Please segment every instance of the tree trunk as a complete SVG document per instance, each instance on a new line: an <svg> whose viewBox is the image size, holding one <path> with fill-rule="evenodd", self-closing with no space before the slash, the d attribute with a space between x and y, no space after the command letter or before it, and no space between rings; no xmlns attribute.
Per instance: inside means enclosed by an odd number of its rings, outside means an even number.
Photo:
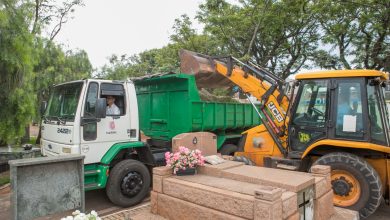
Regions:
<svg viewBox="0 0 390 220"><path fill-rule="evenodd" d="M24 137L21 138L21 143L24 144L29 142L30 140L30 125L27 125L25 128L25 133Z"/></svg>

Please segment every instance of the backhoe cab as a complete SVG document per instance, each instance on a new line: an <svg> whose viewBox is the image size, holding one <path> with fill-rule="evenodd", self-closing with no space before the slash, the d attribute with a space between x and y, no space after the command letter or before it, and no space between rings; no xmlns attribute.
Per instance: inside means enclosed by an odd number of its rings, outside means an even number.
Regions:
<svg viewBox="0 0 390 220"><path fill-rule="evenodd" d="M390 168L390 160L389 117L383 94L383 88L388 78L388 74L373 70L344 70L297 74L295 84L298 89L293 103L289 103L294 94L294 90L289 99L283 92L284 81L261 68L248 64L242 63L231 57L211 57L187 51L181 51L181 71L188 74L194 74L201 87L209 85L218 86L227 86L232 83L240 87L242 91L255 97L261 102L260 109L253 105L258 111L262 124L243 132L236 156L244 156L254 161L255 165L302 171L309 171L311 166L315 164L329 165L332 169L331 180L334 193L334 201L335 205L360 211L360 217L365 218L374 212L380 204L383 195L388 202L389 196Z"/></svg>

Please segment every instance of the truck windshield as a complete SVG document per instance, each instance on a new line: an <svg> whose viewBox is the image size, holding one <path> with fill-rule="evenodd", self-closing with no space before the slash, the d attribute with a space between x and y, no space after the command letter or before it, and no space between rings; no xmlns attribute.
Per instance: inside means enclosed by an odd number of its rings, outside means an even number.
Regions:
<svg viewBox="0 0 390 220"><path fill-rule="evenodd" d="M54 87L49 100L47 108L45 114L45 118L49 120L57 120L62 122L73 121L75 116L76 111L81 90L83 82L76 82L78 83L73 83L61 85Z"/></svg>

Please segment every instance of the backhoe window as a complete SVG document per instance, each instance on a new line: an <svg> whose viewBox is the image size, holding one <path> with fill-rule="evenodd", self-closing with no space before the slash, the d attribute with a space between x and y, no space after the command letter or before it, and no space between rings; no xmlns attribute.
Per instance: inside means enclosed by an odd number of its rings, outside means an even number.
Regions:
<svg viewBox="0 0 390 220"><path fill-rule="evenodd" d="M360 82L339 82L337 90L337 96L336 119L336 135L337 137L357 139L362 139L364 134L363 129L363 122L361 89Z"/></svg>
<svg viewBox="0 0 390 220"><path fill-rule="evenodd" d="M314 80L305 82L299 101L293 123L297 125L305 126L320 127L324 127L325 125L326 106L327 100L327 81L323 80Z"/></svg>
<svg viewBox="0 0 390 220"><path fill-rule="evenodd" d="M369 113L371 137L374 142L377 142L381 144L385 144L386 143L382 120L377 94L375 90L375 86L368 86L367 88L368 100L368 109Z"/></svg>
<svg viewBox="0 0 390 220"><path fill-rule="evenodd" d="M52 92L49 100L47 109L45 113L45 117L50 120L63 121L61 122L74 121L75 116L79 98L82 86L82 82L66 84L54 87L53 92Z"/></svg>

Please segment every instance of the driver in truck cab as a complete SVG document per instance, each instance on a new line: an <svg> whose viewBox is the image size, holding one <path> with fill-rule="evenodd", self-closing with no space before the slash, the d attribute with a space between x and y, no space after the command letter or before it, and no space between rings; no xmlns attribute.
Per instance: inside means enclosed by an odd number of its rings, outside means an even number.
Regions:
<svg viewBox="0 0 390 220"><path fill-rule="evenodd" d="M120 111L118 107L117 106L116 104L115 106L115 99L114 97L109 95L109 96L106 97L107 103L108 104L106 110L106 115L120 115Z"/></svg>

